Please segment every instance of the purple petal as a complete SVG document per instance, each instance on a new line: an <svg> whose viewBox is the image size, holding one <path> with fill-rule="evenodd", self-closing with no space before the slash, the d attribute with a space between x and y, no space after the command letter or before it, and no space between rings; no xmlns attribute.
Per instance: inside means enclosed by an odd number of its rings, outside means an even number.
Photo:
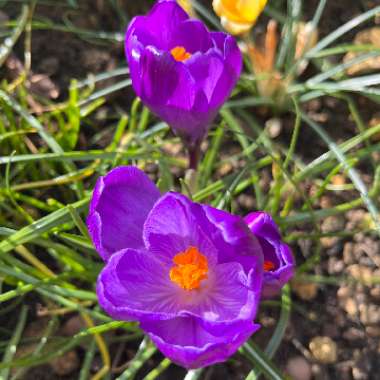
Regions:
<svg viewBox="0 0 380 380"><path fill-rule="evenodd" d="M161 50L171 50L172 35L176 32L178 25L187 20L188 16L184 10L174 1L170 0L157 2L146 16L136 16L129 25L126 34L126 42L133 36L137 38L139 42L145 46L151 45Z"/></svg>
<svg viewBox="0 0 380 380"><path fill-rule="evenodd" d="M277 250L282 264L274 271L266 272L264 274L264 278L262 294L262 298L270 298L278 295L283 286L293 277L295 270L295 263L293 255L288 245L284 244L280 244Z"/></svg>
<svg viewBox="0 0 380 380"><path fill-rule="evenodd" d="M168 53L161 53L160 55L152 53L153 48L148 48L143 51L138 62L132 59L130 61L130 69L133 87L136 93L149 108L172 128L177 135L184 139L187 144L195 144L202 140L210 127L218 112L219 107L210 107L205 91L209 91L209 96L215 96L215 91L211 88L202 88L196 84L185 64L174 61ZM224 93L219 95L227 97Z"/></svg>
<svg viewBox="0 0 380 380"><path fill-rule="evenodd" d="M152 47L148 47L143 50L139 58L139 64L133 63L130 67L132 78L139 76L136 85L134 82L134 88L136 92L150 109L169 124L181 137L187 138L190 142L194 142L202 138L207 131L208 127L215 116L217 111L210 110L208 106L208 102L203 90L198 88L194 79L190 74L189 70L185 64L175 61L168 52L159 52Z"/></svg>
<svg viewBox="0 0 380 380"><path fill-rule="evenodd" d="M185 48L187 52L193 54L197 52L201 52L205 53L213 46L213 42L211 38L210 34L205 25L199 20L189 19L179 24L173 32L171 41L170 45L171 49L180 46Z"/></svg>
<svg viewBox="0 0 380 380"><path fill-rule="evenodd" d="M145 173L135 167L129 166L115 168L105 176L98 179L90 205L90 211L87 219L87 223L90 235L97 250L103 259L106 260L115 252L126 248L143 248L142 232L142 228L146 218L160 194L158 189Z"/></svg>
<svg viewBox="0 0 380 380"><path fill-rule="evenodd" d="M110 259L98 277L97 290L98 299L100 304L105 311L115 319L128 320L142 320L145 318L152 320L166 319L175 317L178 312L178 302L180 289L177 285L170 281L169 274L170 267L166 266L152 255L146 252L129 249L114 254Z"/></svg>
<svg viewBox="0 0 380 380"><path fill-rule="evenodd" d="M125 40L125 52L127 59L131 78L133 87L135 91L138 95L141 94L142 89L141 88L142 83L141 78L140 62L141 56L144 50L144 46L138 41L136 36L132 36Z"/></svg>
<svg viewBox="0 0 380 380"><path fill-rule="evenodd" d="M171 320L152 323L146 322L141 324L141 328L146 331L162 353L177 364L189 369L201 368L216 363L225 361L236 352L239 347L256 331L259 329L259 325L248 322L241 325L241 330L237 333L233 335L217 337L209 333L193 318L177 318Z"/></svg>
<svg viewBox="0 0 380 380"><path fill-rule="evenodd" d="M165 262L172 264L173 257L177 254L185 251L190 247L196 247L201 253L207 257L210 265L214 265L216 261L216 251L214 246L208 237L200 227L196 218L192 211L193 202L181 194L175 193L167 193L157 202L148 216L144 226L143 236L147 250L151 252Z"/></svg>
<svg viewBox="0 0 380 380"><path fill-rule="evenodd" d="M243 219L221 210L205 205L194 204L193 210L202 229L214 244L218 251L218 263L237 262L241 264L248 275L252 268L263 266L263 259L261 247L256 237L252 235Z"/></svg>
<svg viewBox="0 0 380 380"><path fill-rule="evenodd" d="M278 228L273 219L268 213L262 212L253 212L245 217L245 220L251 230L254 234L262 237L266 239L274 242L280 240L281 238Z"/></svg>
<svg viewBox="0 0 380 380"><path fill-rule="evenodd" d="M241 73L243 64L243 60L241 52L239 48L235 39L231 36L225 33L221 32L210 32L211 36L214 42L215 47L221 52L225 60L225 63L229 68L230 75L236 80L239 78Z"/></svg>
<svg viewBox="0 0 380 380"><path fill-rule="evenodd" d="M213 49L205 54L196 54L188 60L185 63L189 70L199 90L203 91L209 104L214 96L217 85L225 69L225 64L222 56L215 50ZM219 95L224 98L229 95L230 91L226 91ZM213 107L216 108L222 104L222 101L219 105ZM234 79L233 83L235 86L236 82ZM231 80L227 81L231 83Z"/></svg>
<svg viewBox="0 0 380 380"><path fill-rule="evenodd" d="M259 267L253 268L250 274L252 278L248 278L245 274L242 267L239 263L226 263L217 265L210 271L208 280L204 282L204 287L197 295L195 292L190 303L184 302L181 307L182 310L180 315L199 318L199 322L209 333L218 336L240 332L241 324L254 319L257 311L261 295L262 277L262 268Z"/></svg>
<svg viewBox="0 0 380 380"><path fill-rule="evenodd" d="M277 295L281 289L290 279L294 273L295 261L289 246L282 242L281 236L279 230L272 217L268 214L264 212L253 212L246 216L245 220L254 235L257 236L262 247L264 257L264 261L269 261L274 265L274 269L264 273L263 295L264 299Z"/></svg>
<svg viewBox="0 0 380 380"><path fill-rule="evenodd" d="M211 333L218 336L237 333L240 329L241 324L252 320L256 314L260 296L262 272L255 271L255 287L248 287L248 278L244 273L240 264L234 263L223 264L210 268L208 279L202 281L200 288L190 291L185 290L170 280L169 274L172 265L161 261L149 252L128 249L114 254L98 277L97 291L99 302L103 309L115 319L128 320L163 320L180 316L191 316L199 320L200 324Z"/></svg>
<svg viewBox="0 0 380 380"><path fill-rule="evenodd" d="M166 0L157 3L147 16L139 16L133 19L126 33L125 49L130 71L133 87L137 94L148 107L158 116L170 125L176 134L180 136L187 144L197 144L206 134L223 103L229 96L240 75L242 64L242 57L236 42L232 37L222 33L210 33L202 22L189 19L187 15L175 1ZM178 62L172 57L170 50L178 46L183 47L194 56L184 62Z"/></svg>
<svg viewBox="0 0 380 380"><path fill-rule="evenodd" d="M210 109L218 110L220 108L230 95L238 80L240 73L235 71L240 69L233 68L227 63L228 59L223 55L225 54L216 48L212 48L206 54L196 54L185 62L186 66L188 66L191 74L195 81L199 89L203 91L207 98Z"/></svg>
<svg viewBox="0 0 380 380"><path fill-rule="evenodd" d="M141 92L139 95L148 106L152 107L153 111L160 115L161 111L165 116L165 108L170 106L180 108L184 111L190 111L194 104L196 94L195 92L194 83L185 66L180 62L175 61L167 51L163 53L156 50L152 47L148 47L143 52L140 59L140 74L142 83Z"/></svg>
<svg viewBox="0 0 380 380"><path fill-rule="evenodd" d="M209 207L220 226L213 225L205 216L202 207L207 207L195 203L180 194L168 193L157 202L148 217L144 226L144 239L147 250L165 263L169 267L173 265L173 258L177 253L185 251L191 246L196 247L201 253L205 255L209 263L209 278L203 281L201 288L196 291L184 291L178 302L179 315L191 315L200 318L203 326L216 335L222 333L224 328L232 328L243 320L252 320L256 313L261 290L263 273L262 266L262 257L260 247L242 219ZM222 237L219 227L223 229L223 223L227 223L226 235ZM230 218L240 225L231 228Z"/></svg>
<svg viewBox="0 0 380 380"><path fill-rule="evenodd" d="M238 78L234 76L232 71L228 65L225 65L223 70L216 84L215 85L214 90L212 96L209 101L210 107L215 107L220 108L226 100L230 97L231 93L237 82Z"/></svg>
<svg viewBox="0 0 380 380"><path fill-rule="evenodd" d="M245 220L247 224L252 232L258 239L262 248L264 257L264 261L269 261L274 265L274 269L277 269L283 265L283 263L279 254L279 249L282 242L280 233L277 226L274 221L270 215L264 212L254 212L246 216Z"/></svg>
<svg viewBox="0 0 380 380"><path fill-rule="evenodd" d="M184 140L186 144L197 144L203 139L217 114L218 110L216 109L210 109L208 103L207 99L203 91L197 89L193 84L193 87L196 91L193 105L190 110L180 108L169 105L156 110L152 109L153 111L169 124L176 134Z"/></svg>

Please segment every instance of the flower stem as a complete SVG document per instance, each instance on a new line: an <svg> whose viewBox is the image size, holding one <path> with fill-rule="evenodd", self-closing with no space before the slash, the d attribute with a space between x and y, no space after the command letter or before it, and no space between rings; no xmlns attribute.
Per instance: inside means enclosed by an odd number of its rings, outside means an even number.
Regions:
<svg viewBox="0 0 380 380"><path fill-rule="evenodd" d="M189 169L193 169L196 170L198 166L200 155L200 143L197 143L192 145L188 147L189 163Z"/></svg>

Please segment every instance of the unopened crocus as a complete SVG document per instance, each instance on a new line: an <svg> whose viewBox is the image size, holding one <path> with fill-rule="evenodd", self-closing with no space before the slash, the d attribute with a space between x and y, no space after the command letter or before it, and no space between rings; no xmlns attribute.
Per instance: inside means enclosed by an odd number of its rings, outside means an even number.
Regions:
<svg viewBox="0 0 380 380"><path fill-rule="evenodd" d="M206 205L193 202L183 195L172 192L161 195L153 182L141 171L135 167L118 167L98 180L92 197L88 219L88 226L94 245L105 261L105 266L98 278L97 293L100 305L109 315L118 320L139 321L142 328L169 359L187 368L197 368L223 361L232 355L260 326L254 322L260 300L263 275L263 255L261 245L242 218Z"/></svg>
<svg viewBox="0 0 380 380"><path fill-rule="evenodd" d="M256 22L257 19L265 7L268 0L213 0L213 7L216 13L221 19L222 26L230 33L234 35L242 34L248 32Z"/></svg>
<svg viewBox="0 0 380 380"><path fill-rule="evenodd" d="M267 98L271 98L275 99L275 104L281 108L286 100L286 90L290 80L289 78L284 78L282 74L275 67L278 40L277 31L277 22L273 20L270 20L267 25L267 29L264 42L257 47L255 43L248 42L247 46L248 54L252 64L252 68L256 78L257 89L260 95Z"/></svg>
<svg viewBox="0 0 380 380"><path fill-rule="evenodd" d="M260 96L273 99L277 108L285 108L290 100L288 88L297 76L301 75L308 65L308 60L301 58L305 53L315 46L318 40L318 30L313 26L311 22L306 23L302 22L295 23L294 28L296 37L295 52L295 57L296 61L292 69L290 74L285 75L276 68L276 58L279 39L277 31L277 22L274 20L270 20L267 25L265 37L261 43L248 42L245 46L252 64L252 68L255 75L257 89Z"/></svg>
<svg viewBox="0 0 380 380"><path fill-rule="evenodd" d="M136 93L149 108L172 127L175 133L179 135L189 146L196 146L206 134L219 109L230 95L240 75L242 67L242 56L234 38L222 32L209 32L205 25L199 20L191 19L179 4L173 0L163 0L156 3L147 15L135 17L128 26L125 39L125 48L133 87Z"/></svg>
<svg viewBox="0 0 380 380"><path fill-rule="evenodd" d="M294 274L295 261L289 246L282 241L280 233L273 219L268 213L262 212L253 212L246 216L245 220L253 234L257 237L261 245L264 257L264 276L262 294L263 298L269 298L278 294L282 288L291 278Z"/></svg>

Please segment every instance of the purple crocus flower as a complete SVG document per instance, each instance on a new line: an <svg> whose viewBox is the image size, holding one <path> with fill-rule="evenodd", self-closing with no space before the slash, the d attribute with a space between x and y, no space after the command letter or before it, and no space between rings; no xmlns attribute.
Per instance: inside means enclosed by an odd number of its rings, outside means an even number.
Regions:
<svg viewBox="0 0 380 380"><path fill-rule="evenodd" d="M129 25L126 33L125 44L125 49L134 90L146 105L156 114L170 125L179 136L192 146L196 145L205 135L219 109L230 95L240 75L242 67L242 56L234 38L222 32L209 32L206 27L201 21L189 18L185 11L173 0L161 0L154 5L148 15L135 17Z"/></svg>
<svg viewBox="0 0 380 380"><path fill-rule="evenodd" d="M198 368L226 360L260 327L253 322L256 315L261 294L263 271L263 256L261 246L243 219L212 207L193 202L181 194L170 192L161 196L157 187L144 173L135 167L127 166L116 168L98 180L92 198L87 223L94 245L106 263L98 278L97 291L99 302L103 309L116 320L140 321L140 326L150 337L164 354L173 361L187 368Z"/></svg>
<svg viewBox="0 0 380 380"><path fill-rule="evenodd" d="M258 239L261 245L264 257L264 278L262 294L264 298L269 298L278 294L283 286L287 283L294 274L295 261L289 246L283 243L279 230L271 216L264 212L253 212L246 216L245 220L252 232Z"/></svg>

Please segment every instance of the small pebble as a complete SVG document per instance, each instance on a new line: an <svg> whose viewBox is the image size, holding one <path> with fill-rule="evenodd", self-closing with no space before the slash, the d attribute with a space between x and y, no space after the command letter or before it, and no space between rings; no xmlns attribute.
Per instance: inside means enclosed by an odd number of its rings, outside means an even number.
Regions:
<svg viewBox="0 0 380 380"><path fill-rule="evenodd" d="M365 338L365 335L363 331L353 327L351 327L343 333L343 338L348 340L351 341L356 341Z"/></svg>
<svg viewBox="0 0 380 380"><path fill-rule="evenodd" d="M352 370L352 376L354 380L367 380L368 378L368 376L362 369L355 367Z"/></svg>
<svg viewBox="0 0 380 380"><path fill-rule="evenodd" d="M350 265L347 269L347 272L356 280L362 284L369 286L371 286L373 282L373 276L372 271L370 268L357 264L352 264L354 265Z"/></svg>
<svg viewBox="0 0 380 380"><path fill-rule="evenodd" d="M365 330L369 337L376 338L380 338L380 327L378 326L367 326Z"/></svg>
<svg viewBox="0 0 380 380"><path fill-rule="evenodd" d="M300 298L307 301L312 300L317 296L318 290L318 285L314 283L310 282L306 283L307 282L296 281L292 281L292 288L294 291L298 296Z"/></svg>
<svg viewBox="0 0 380 380"><path fill-rule="evenodd" d="M64 354L61 356L54 359L50 362L50 364L53 370L57 375L61 376L65 376L70 374L79 368L79 359L78 355L74 349L73 351L69 351Z"/></svg>
<svg viewBox="0 0 380 380"><path fill-rule="evenodd" d="M315 359L321 363L326 364L331 364L337 362L337 346L335 342L329 337L325 336L326 337L318 336L311 340L310 345L309 343L309 348Z"/></svg>
<svg viewBox="0 0 380 380"><path fill-rule="evenodd" d="M322 232L327 233L329 233L340 232L344 230L345 220L342 216L330 216L325 219L322 223L321 228ZM340 237L334 236L330 236L328 237L324 237L320 239L321 243L324 248L331 248L337 245L341 239Z"/></svg>
<svg viewBox="0 0 380 380"><path fill-rule="evenodd" d="M343 253L343 260L346 265L350 265L354 263L355 261L354 247L355 247L354 243L350 242L348 242L344 244Z"/></svg>
<svg viewBox="0 0 380 380"><path fill-rule="evenodd" d="M61 333L66 336L72 336L80 332L81 330L86 328L86 325L82 317L78 315L75 315L66 321L61 330Z"/></svg>
<svg viewBox="0 0 380 380"><path fill-rule="evenodd" d="M273 119L269 119L265 124L265 126L269 136L272 138L275 138L279 136L282 130L282 123L281 119L275 118L271 118Z"/></svg>
<svg viewBox="0 0 380 380"><path fill-rule="evenodd" d="M344 303L343 306L344 310L352 317L354 317L357 315L358 311L358 305L356 301L352 298L348 298Z"/></svg>
<svg viewBox="0 0 380 380"><path fill-rule="evenodd" d="M364 304L364 303L359 305L360 319L361 322L365 325L371 325L375 326L379 324L380 324L380 307L372 304Z"/></svg>
<svg viewBox="0 0 380 380"><path fill-rule="evenodd" d="M297 357L290 358L287 363L286 367L286 371L291 378L293 380L310 380L312 376L312 371L311 366L307 360L304 357L300 356L295 356Z"/></svg>

